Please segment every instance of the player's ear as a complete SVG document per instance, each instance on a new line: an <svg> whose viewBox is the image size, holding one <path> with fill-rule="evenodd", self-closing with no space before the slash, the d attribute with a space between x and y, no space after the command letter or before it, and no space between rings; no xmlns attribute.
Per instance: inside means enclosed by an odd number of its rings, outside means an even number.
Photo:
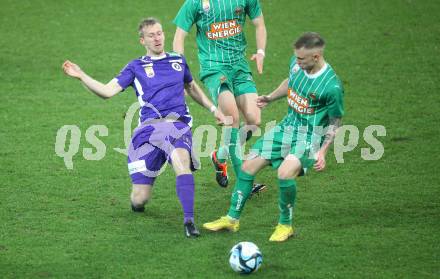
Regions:
<svg viewBox="0 0 440 279"><path fill-rule="evenodd" d="M317 53L313 54L313 60L316 62L319 60L320 54L318 51Z"/></svg>
<svg viewBox="0 0 440 279"><path fill-rule="evenodd" d="M140 37L139 41L141 45L144 45L144 38L142 37Z"/></svg>

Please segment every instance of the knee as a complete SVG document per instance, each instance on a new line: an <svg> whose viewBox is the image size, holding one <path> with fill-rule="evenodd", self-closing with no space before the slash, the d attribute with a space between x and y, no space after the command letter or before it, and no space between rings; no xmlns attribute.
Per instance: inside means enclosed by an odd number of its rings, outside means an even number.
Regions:
<svg viewBox="0 0 440 279"><path fill-rule="evenodd" d="M243 161L242 165L241 170L247 173L249 173L250 169L250 165L246 162L248 161Z"/></svg>
<svg viewBox="0 0 440 279"><path fill-rule="evenodd" d="M251 175L255 175L255 170L253 166L248 162L250 161L243 161L242 165L241 170L246 173Z"/></svg>
<svg viewBox="0 0 440 279"><path fill-rule="evenodd" d="M246 125L257 126L258 128L261 124L261 114L259 109L257 110L253 110L245 112L243 116L245 117Z"/></svg>
<svg viewBox="0 0 440 279"><path fill-rule="evenodd" d="M228 107L221 106L220 109L226 118L229 118L226 120L230 120L227 122L231 122L232 120L232 126L238 126L239 122L239 112L237 108L235 106L235 109L232 105Z"/></svg>
<svg viewBox="0 0 440 279"><path fill-rule="evenodd" d="M258 127L260 127L261 123L261 118L259 116L255 116L253 117L252 118L247 120L246 123L247 125L254 126L253 128L252 126L253 130L257 128Z"/></svg>
<svg viewBox="0 0 440 279"><path fill-rule="evenodd" d="M279 168L277 173L278 179L283 180L294 179L296 177L295 173L296 172L285 168Z"/></svg>
<svg viewBox="0 0 440 279"><path fill-rule="evenodd" d="M172 165L174 169L176 176L182 175L185 174L191 174L191 159L189 153L185 150L179 153L173 154L172 155Z"/></svg>
<svg viewBox="0 0 440 279"><path fill-rule="evenodd" d="M292 156L291 154L286 157L281 165L278 169L278 179L284 180L293 179L297 177L300 173L302 169L302 165L299 159L293 155Z"/></svg>
<svg viewBox="0 0 440 279"><path fill-rule="evenodd" d="M239 114L237 113L233 113L230 115L226 115L226 117L230 117L230 121L232 121L232 126L234 127L238 127L239 125Z"/></svg>
<svg viewBox="0 0 440 279"><path fill-rule="evenodd" d="M149 191L145 189L133 189L132 193L131 194L131 201L133 205L139 207L144 205L149 201L150 197Z"/></svg>

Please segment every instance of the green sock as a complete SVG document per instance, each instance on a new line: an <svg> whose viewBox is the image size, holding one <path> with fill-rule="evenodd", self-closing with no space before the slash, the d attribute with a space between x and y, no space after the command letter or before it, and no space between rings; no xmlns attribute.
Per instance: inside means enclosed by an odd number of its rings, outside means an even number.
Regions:
<svg viewBox="0 0 440 279"><path fill-rule="evenodd" d="M241 123L240 124L240 128L239 126L240 132L240 141L241 145L243 145L252 138L253 134L253 132L252 130L242 129L247 125L243 122Z"/></svg>
<svg viewBox="0 0 440 279"><path fill-rule="evenodd" d="M239 129L237 128L231 128L231 133L229 147L229 152L233 168L236 175L236 177L238 177L241 169L242 161L241 147L240 142Z"/></svg>
<svg viewBox="0 0 440 279"><path fill-rule="evenodd" d="M225 163L229 155L229 151L227 146L220 146L217 152L217 160L221 163Z"/></svg>
<svg viewBox="0 0 440 279"><path fill-rule="evenodd" d="M291 225L293 217L293 210L295 202L296 194L296 184L295 180L291 179L292 180L286 180L278 179L279 185L279 205L280 213L279 222L280 224Z"/></svg>
<svg viewBox="0 0 440 279"><path fill-rule="evenodd" d="M222 138L221 146L219 148L217 152L217 160L221 163L225 163L229 157L229 143L231 142L231 138L232 128L230 127L224 127L222 132L224 138Z"/></svg>
<svg viewBox="0 0 440 279"><path fill-rule="evenodd" d="M241 171L239 175L232 194L230 207L228 212L228 216L233 217L231 218L239 219L242 210L251 192L254 179L255 176L246 173Z"/></svg>

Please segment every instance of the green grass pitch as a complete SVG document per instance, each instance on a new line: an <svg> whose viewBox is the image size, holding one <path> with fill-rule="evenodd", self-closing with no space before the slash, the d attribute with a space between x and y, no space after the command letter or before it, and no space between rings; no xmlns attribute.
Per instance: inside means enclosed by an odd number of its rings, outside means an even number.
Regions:
<svg viewBox="0 0 440 279"><path fill-rule="evenodd" d="M384 146L385 154L379 161L364 161L360 149L370 146L361 138L357 147L344 155L345 164L337 164L333 153L329 153L327 171L319 174L312 172L305 178L299 178L296 212L297 237L281 244L267 242L278 219L276 174L268 168L258 176L258 181L270 184L268 191L247 203L241 222L241 230L235 234L206 232L197 240L184 239L180 206L175 194L174 175L169 167L156 183L154 196L145 214L133 214L129 209L130 182L124 156L112 150L123 146L123 115L136 99L132 89L108 101L103 101L89 93L77 82L64 76L60 66L65 59L71 59L97 79L107 83L128 61L145 53L138 43L136 28L140 18L154 15L162 20L170 50L175 27L171 22L183 0L145 1L84 0L66 1L18 0L0 0L0 278L239 278L228 266L228 250L239 241L252 241L259 246L264 256L263 266L251 278L440 278L440 181L438 173L439 154L440 90L439 84L440 60L440 2L408 0L372 1L348 0L327 1L309 0L261 0L268 31L268 38L264 74L255 78L260 94L268 93L286 77L294 39L305 31L319 31L327 41L326 57L344 82L346 110L345 124L358 126L361 135L368 125L384 125L388 135L378 138ZM222 189L215 184L209 159L202 158L202 170L196 172L196 220L199 225L225 214L232 188ZM73 170L66 169L63 160L55 154L55 140L58 129L64 125L77 125L82 133L79 151L73 158ZM85 140L84 133L91 125L106 125L109 136L100 137L107 147L104 159L96 161L84 160L83 149L93 147ZM263 123L283 118L287 105L281 101L263 110ZM186 43L186 53L194 75L199 73L193 31ZM205 124L214 124L208 113L189 101L196 127ZM248 21L248 57L255 48L254 32Z"/></svg>

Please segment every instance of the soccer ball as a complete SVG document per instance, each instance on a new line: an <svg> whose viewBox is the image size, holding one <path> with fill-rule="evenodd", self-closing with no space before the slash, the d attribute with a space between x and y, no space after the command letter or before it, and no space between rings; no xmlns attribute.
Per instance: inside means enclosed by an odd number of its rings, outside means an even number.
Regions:
<svg viewBox="0 0 440 279"><path fill-rule="evenodd" d="M262 262L262 254L259 249L254 243L250 242L241 242L232 247L230 251L229 262L232 269L237 272L244 274L248 274L253 272L257 270L261 266Z"/></svg>

